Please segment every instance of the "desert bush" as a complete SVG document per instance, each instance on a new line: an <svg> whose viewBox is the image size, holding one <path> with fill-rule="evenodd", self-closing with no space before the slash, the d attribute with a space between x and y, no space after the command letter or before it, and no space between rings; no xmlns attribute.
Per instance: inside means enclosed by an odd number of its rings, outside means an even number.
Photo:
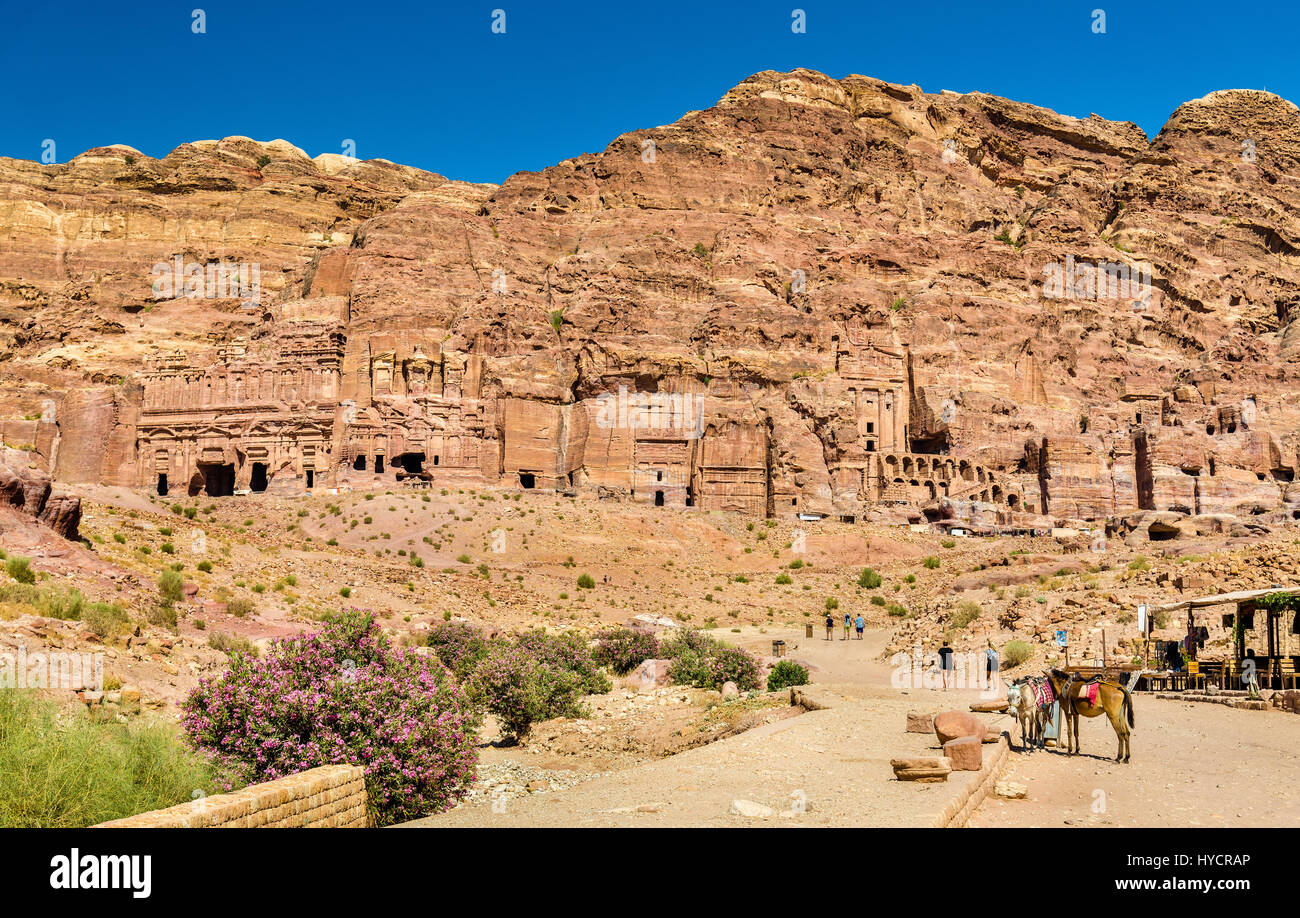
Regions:
<svg viewBox="0 0 1300 918"><path fill-rule="evenodd" d="M5 570L9 577L21 584L33 584L36 579L35 572L30 569L30 559L15 555L9 557L5 563Z"/></svg>
<svg viewBox="0 0 1300 918"><path fill-rule="evenodd" d="M793 582L791 577L785 573L780 573L775 579L775 583L778 585L788 585Z"/></svg>
<svg viewBox="0 0 1300 918"><path fill-rule="evenodd" d="M870 567L862 569L858 579L858 585L863 588L868 589L878 589L882 584L882 578L880 574Z"/></svg>
<svg viewBox="0 0 1300 918"><path fill-rule="evenodd" d="M698 632L683 632L671 641L661 644L660 653L671 659L669 676L673 683L720 690L727 681L734 681L742 691L756 689L759 684L759 667L753 657L744 650L731 647Z"/></svg>
<svg viewBox="0 0 1300 918"><path fill-rule="evenodd" d="M364 768L369 806L378 826L442 811L469 790L475 773L477 717L460 688L443 667L412 650L393 647L371 616L346 612L319 632L277 640L260 660L240 654L231 658L230 669L219 677L204 679L182 704L184 729L191 743L248 782L271 780L326 764L354 764Z"/></svg>
<svg viewBox="0 0 1300 918"><path fill-rule="evenodd" d="M121 605L99 602L85 604L81 613L81 621L88 629L102 639L106 639L115 635L124 630L129 621L129 617L125 609Z"/></svg>
<svg viewBox="0 0 1300 918"><path fill-rule="evenodd" d="M982 609L977 603L969 600L963 600L958 605L957 610L950 615L950 622L952 627L960 629L966 628L969 624L981 615Z"/></svg>
<svg viewBox="0 0 1300 918"><path fill-rule="evenodd" d="M881 607L885 606L887 602L885 598L881 596L873 596L870 601L872 605Z"/></svg>
<svg viewBox="0 0 1300 918"><path fill-rule="evenodd" d="M595 582L591 575L584 573L577 578L577 586L582 589L593 589L595 585Z"/></svg>
<svg viewBox="0 0 1300 918"><path fill-rule="evenodd" d="M215 632L209 636L208 642L209 646L230 656L237 654L242 654L256 658L259 654L258 649L247 637L239 635L233 635L222 632Z"/></svg>
<svg viewBox="0 0 1300 918"><path fill-rule="evenodd" d="M26 691L0 691L0 828L79 828L189 801L195 789L210 793L232 786L228 779L222 781L208 762L185 747L174 726L160 720L136 720L129 724L95 721L82 710L70 711Z"/></svg>
<svg viewBox="0 0 1300 918"><path fill-rule="evenodd" d="M559 716L576 717L584 713L579 699L583 693L580 676L573 671L545 664L520 645L502 641L491 645L485 658L480 662L468 684L469 697L497 718L505 737L517 741L526 736L535 722Z"/></svg>
<svg viewBox="0 0 1300 918"><path fill-rule="evenodd" d="M488 654L488 642L480 629L466 622L447 622L437 626L429 632L426 642L440 660L462 683L470 677L481 660Z"/></svg>
<svg viewBox="0 0 1300 918"><path fill-rule="evenodd" d="M644 660L656 658L659 651L659 643L655 635L642 629L624 628L616 628L603 632L599 637L594 657L599 664L607 666L619 675L626 674L640 665Z"/></svg>
<svg viewBox="0 0 1300 918"><path fill-rule="evenodd" d="M184 594L183 590L184 586L183 579L178 572L167 568L160 574L158 585L160 602L167 605L180 601Z"/></svg>
<svg viewBox="0 0 1300 918"><path fill-rule="evenodd" d="M940 567L940 560L934 556L928 556L922 561L923 565L926 569L933 570Z"/></svg>
<svg viewBox="0 0 1300 918"><path fill-rule="evenodd" d="M767 681L768 691L779 691L788 687L808 684L809 678L808 670L800 664L787 660L782 660L777 663L769 673Z"/></svg>
<svg viewBox="0 0 1300 918"><path fill-rule="evenodd" d="M1032 647L1028 642L1017 640L1012 640L1005 645L1001 654L1003 664L1008 667L1014 667L1026 661L1032 653Z"/></svg>
<svg viewBox="0 0 1300 918"><path fill-rule="evenodd" d="M547 667L572 673L577 677L580 694L602 694L611 690L612 684L597 662L592 649L582 637L572 633L552 634L539 627L519 635L516 641L518 647Z"/></svg>

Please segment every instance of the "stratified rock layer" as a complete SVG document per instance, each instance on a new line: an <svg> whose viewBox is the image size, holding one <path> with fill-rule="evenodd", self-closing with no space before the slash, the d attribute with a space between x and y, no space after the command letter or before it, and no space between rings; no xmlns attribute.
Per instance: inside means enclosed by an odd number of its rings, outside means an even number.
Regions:
<svg viewBox="0 0 1300 918"><path fill-rule="evenodd" d="M956 518L972 526L1028 526L1156 511L1185 515L1290 513L1300 420L1295 403L1300 111L1270 93L1228 90L1182 105L1152 142L1134 124L1068 117L984 94L932 94L867 78L800 71L751 76L709 110L617 139L604 151L479 187L384 163L311 160L290 145L234 139L183 146L158 162L120 147L91 151L64 167L1 160L0 336L7 340L5 440L23 440L63 478L215 494L401 478L573 488L672 506L839 518ZM216 263L259 267L261 296L184 296L157 300L155 264ZM1142 516L1151 539L1178 527Z"/></svg>

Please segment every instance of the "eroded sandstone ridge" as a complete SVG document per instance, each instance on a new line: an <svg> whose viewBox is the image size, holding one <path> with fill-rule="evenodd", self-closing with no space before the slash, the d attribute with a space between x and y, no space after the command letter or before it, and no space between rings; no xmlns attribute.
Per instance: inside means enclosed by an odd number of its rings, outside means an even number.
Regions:
<svg viewBox="0 0 1300 918"><path fill-rule="evenodd" d="M672 506L846 518L944 517L1015 526L1138 515L1162 535L1181 515L1292 514L1300 412L1294 396L1300 303L1300 112L1286 100L1259 91L1222 91L1181 106L1152 142L1134 124L1070 117L983 94L928 93L855 75L841 80L806 71L755 74L710 108L497 187L461 183L387 163L312 159L287 144L231 139L183 146L158 162L122 147L96 149L61 167L0 159L0 325L6 442L26 445L63 480L109 482L165 492L292 491L389 478L569 489ZM152 265L259 265L261 297L156 296Z"/></svg>

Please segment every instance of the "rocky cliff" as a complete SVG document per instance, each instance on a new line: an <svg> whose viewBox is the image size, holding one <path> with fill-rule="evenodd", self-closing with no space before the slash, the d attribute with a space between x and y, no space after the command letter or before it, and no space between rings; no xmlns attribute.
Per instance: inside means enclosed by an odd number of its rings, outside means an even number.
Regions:
<svg viewBox="0 0 1300 918"><path fill-rule="evenodd" d="M848 518L921 513L1004 527L1128 515L1291 514L1300 416L1295 400L1300 228L1300 111L1270 93L1228 90L1182 105L1152 141L1133 124L1072 117L979 93L930 93L854 75L841 80L803 71L755 74L706 111L615 139L608 148L491 186L469 185L387 163L309 157L287 144L235 139L184 145L158 162L121 146L94 150L61 167L0 159L0 325L6 442L26 444L63 478L218 493L414 475L584 489L669 505ZM182 290L191 264L244 271L230 290ZM250 265L260 270L260 297L242 288Z"/></svg>

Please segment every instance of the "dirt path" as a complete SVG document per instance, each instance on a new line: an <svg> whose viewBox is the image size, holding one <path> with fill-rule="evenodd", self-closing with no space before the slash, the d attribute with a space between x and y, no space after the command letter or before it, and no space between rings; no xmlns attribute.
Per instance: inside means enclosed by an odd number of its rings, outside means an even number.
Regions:
<svg viewBox="0 0 1300 918"><path fill-rule="evenodd" d="M827 641L773 628L764 633L752 628L726 638L756 649L776 638L787 639L791 657L817 666L810 691L829 708L768 724L712 744L594 778L565 789L508 800L498 813L485 804L462 806L446 814L417 821L410 826L698 826L775 825L836 826L913 826L930 824L950 799L975 778L973 773L956 773L944 784L921 784L895 781L888 760L901 755L937 754L934 736L903 733L906 711L966 707L966 695L928 691L901 692L889 685L889 668L876 660L888 637L880 631L861 639ZM772 810L763 816L746 816L730 812L736 799Z"/></svg>
<svg viewBox="0 0 1300 918"><path fill-rule="evenodd" d="M1050 749L1026 756L1014 752L1002 777L1028 785L1028 797L1020 800L987 799L969 823L973 826L1156 826L1293 826L1300 823L1300 760L1293 751L1300 747L1300 717L1293 714L1239 710L1220 705L1159 700L1139 694L1136 698L1131 764L1114 764L1115 737L1106 719L1081 720L1081 755L1070 757Z"/></svg>

